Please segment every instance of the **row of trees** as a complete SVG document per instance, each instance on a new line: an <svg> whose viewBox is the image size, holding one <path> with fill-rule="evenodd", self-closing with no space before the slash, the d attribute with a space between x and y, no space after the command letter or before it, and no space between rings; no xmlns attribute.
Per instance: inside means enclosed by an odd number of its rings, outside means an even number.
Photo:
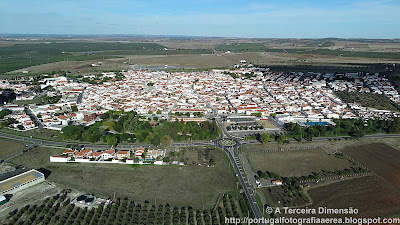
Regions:
<svg viewBox="0 0 400 225"><path fill-rule="evenodd" d="M260 179L259 178L267 179L282 180L284 184L285 183L290 184L294 186L298 189L299 186L301 181L314 180L315 180L328 177L337 176L343 176L362 173L366 173L370 171L366 169L361 167L350 167L352 168L347 168L340 170L337 169L333 170L323 170L320 172L312 172L311 174L303 176L297 177L282 177L279 175L270 171L257 171L256 179Z"/></svg>
<svg viewBox="0 0 400 225"><path fill-rule="evenodd" d="M136 141L149 143L157 146L161 145L166 146L170 144L172 140L175 141L195 140L211 140L217 138L219 134L219 129L215 121L210 122L206 121L200 124L193 122L183 123L183 121L168 122L164 120L157 121L147 121L147 118L139 115L135 112L120 112L110 111L101 115L103 122L98 122L93 125L86 127L79 125L72 125L63 128L60 138L92 142L97 142L101 140L113 146L119 142L128 142L133 143Z"/></svg>
<svg viewBox="0 0 400 225"><path fill-rule="evenodd" d="M125 142L134 143L136 139L135 135L127 133L115 134L106 132L105 130L101 128L102 124L103 123L99 122L91 126L87 127L80 125L73 125L67 126L62 129L62 133L59 136L60 139L66 139L83 141L95 143L96 142L102 141L107 144L111 146L116 146L117 143L121 141Z"/></svg>
<svg viewBox="0 0 400 225"><path fill-rule="evenodd" d="M328 136L344 136L361 137L367 134L384 133L400 133L400 118L393 118L388 120L376 119L370 119L366 122L361 119L338 119L334 120L335 125L328 126L318 125L303 127L296 123L289 123L285 124L285 128L288 132L288 136L295 138L300 141L304 138L305 139L311 141L313 137Z"/></svg>
<svg viewBox="0 0 400 225"><path fill-rule="evenodd" d="M269 143L275 140L276 141L279 143L283 143L290 142L286 140L286 136L282 134L272 135L271 135L267 133L261 133L263 134L258 134L256 135L256 139L262 143L265 144Z"/></svg>
<svg viewBox="0 0 400 225"><path fill-rule="evenodd" d="M175 224L188 225L203 224L207 225L218 224L225 224L224 217L239 217L239 212L233 197L225 195L221 200L221 204L214 210L195 210L191 207L172 207L168 204L164 205L160 204L159 206L151 205L146 201L142 204L138 204L125 198L123 199L116 199L112 204L100 205L91 209L79 207L71 203L69 199L64 197L67 195L58 195L52 198L45 199L41 205L28 205L18 210L11 212L7 219L7 224L46 224L69 225L80 225L113 224L117 225L126 224L138 224L155 225L164 224L168 225ZM243 195L242 200L246 200Z"/></svg>

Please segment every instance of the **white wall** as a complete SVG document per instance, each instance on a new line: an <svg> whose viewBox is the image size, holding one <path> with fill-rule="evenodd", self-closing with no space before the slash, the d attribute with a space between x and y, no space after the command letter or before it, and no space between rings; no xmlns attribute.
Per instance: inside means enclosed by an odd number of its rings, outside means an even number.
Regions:
<svg viewBox="0 0 400 225"><path fill-rule="evenodd" d="M50 162L67 162L68 160L68 158L58 157L56 157L50 156Z"/></svg>

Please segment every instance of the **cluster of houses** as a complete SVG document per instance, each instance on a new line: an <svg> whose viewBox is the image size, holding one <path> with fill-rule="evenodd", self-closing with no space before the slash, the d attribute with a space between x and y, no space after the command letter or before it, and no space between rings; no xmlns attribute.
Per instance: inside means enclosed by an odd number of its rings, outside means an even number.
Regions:
<svg viewBox="0 0 400 225"><path fill-rule="evenodd" d="M349 103L348 106L356 112L359 117L365 120L376 118L385 119L390 119L394 117L400 117L400 112L390 111L391 110L378 109L370 107L364 107L357 103Z"/></svg>
<svg viewBox="0 0 400 225"><path fill-rule="evenodd" d="M336 80L328 84L333 90L337 91L360 92L379 94L383 94L396 103L400 103L400 95L391 82L386 78L379 75L379 73L371 74L366 73L366 75L353 80Z"/></svg>
<svg viewBox="0 0 400 225"><path fill-rule="evenodd" d="M14 123L11 125L14 129L23 130L30 130L35 129L37 128L36 124L32 121L31 117L22 111L21 111L17 113L10 114L4 117L4 119L12 118L16 120L16 123Z"/></svg>
<svg viewBox="0 0 400 225"><path fill-rule="evenodd" d="M135 111L143 115L187 122L192 121L200 123L206 120L203 116L213 114L227 115L231 114L249 116L256 115L265 119L275 114L284 115L277 121L283 123L295 120L315 122L325 120L326 124L330 124L328 120L339 118L368 118L373 117L384 118L388 115L398 115L391 112L382 111L378 112L374 109L363 109L358 115L354 113L356 109L341 100L334 92L335 90L368 92L387 95L393 102L400 103L400 96L394 87L385 77L375 74L348 73L344 74L324 74L309 72L305 74L301 72L284 73L279 71L260 70L260 68L239 67L235 69L213 70L198 72L177 72L173 73L162 71L122 71L123 80L115 79L116 74L112 72L102 72L102 77L110 80L95 84L74 81L62 76L48 76L39 81L42 89L47 91L46 96L62 96L57 103L44 105L31 104L28 108L36 118L31 118L40 123L39 127L57 130L71 124L80 124L89 125L99 120L98 116L110 110ZM21 96L34 86L25 84L27 82L0 80L0 88L11 88ZM14 116L25 129L34 129L35 125L24 115L17 112ZM20 108L23 112L25 107L15 106L14 109ZM33 96L23 96L25 100Z"/></svg>
<svg viewBox="0 0 400 225"><path fill-rule="evenodd" d="M138 148L135 150L119 150L113 149L97 151L93 150L85 149L78 150L72 149L67 149L63 151L60 155L50 156L50 162L82 162L105 163L116 163L137 164L152 163L160 165L164 165L163 161L162 161L165 156L165 150L157 149L152 149Z"/></svg>

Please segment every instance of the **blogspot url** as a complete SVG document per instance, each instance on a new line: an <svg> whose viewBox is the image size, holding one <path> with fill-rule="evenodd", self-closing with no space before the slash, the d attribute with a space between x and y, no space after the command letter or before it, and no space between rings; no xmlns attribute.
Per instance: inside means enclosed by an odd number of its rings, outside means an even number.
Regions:
<svg viewBox="0 0 400 225"><path fill-rule="evenodd" d="M295 224L299 225L308 224L355 224L359 225L382 224L400 224L400 218L379 218L381 217L373 218L356 218L352 217L336 218L319 218L315 217L301 218L290 217L268 218L252 218L246 217L242 218L230 217L225 217L225 223L230 224L258 224L260 223L273 225L278 224Z"/></svg>

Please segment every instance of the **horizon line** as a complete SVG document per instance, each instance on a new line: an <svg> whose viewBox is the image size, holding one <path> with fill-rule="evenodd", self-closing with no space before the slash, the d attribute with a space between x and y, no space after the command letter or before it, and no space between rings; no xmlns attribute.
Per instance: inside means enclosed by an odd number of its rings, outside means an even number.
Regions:
<svg viewBox="0 0 400 225"><path fill-rule="evenodd" d="M9 37L18 36L24 36L28 37L33 36L62 36L66 37L71 36L71 37L86 36L97 36L120 37L124 36L129 37L169 37L180 38L178 37L187 38L203 38L226 39L330 39L355 40L359 39L366 40L400 40L400 38L377 38L355 37L233 37L225 36L227 37L219 36L209 36L187 35L178 35L170 34L166 35L160 34L117 34L119 33L113 34L67 34L47 33L49 34L41 33L0 33L0 37L5 36L11 36Z"/></svg>

